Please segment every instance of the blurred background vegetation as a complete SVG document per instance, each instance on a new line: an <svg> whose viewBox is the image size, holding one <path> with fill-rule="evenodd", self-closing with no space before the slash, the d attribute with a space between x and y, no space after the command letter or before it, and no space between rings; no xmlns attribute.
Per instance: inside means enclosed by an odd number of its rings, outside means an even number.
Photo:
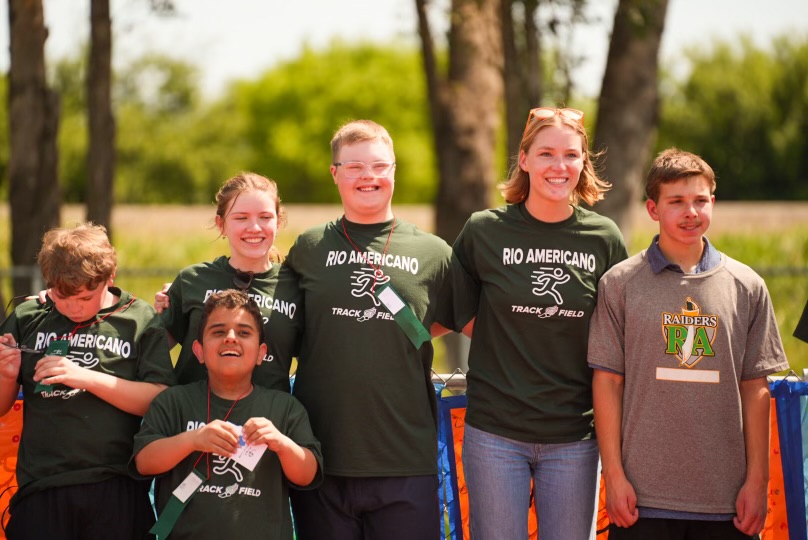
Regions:
<svg viewBox="0 0 808 540"><path fill-rule="evenodd" d="M284 62L250 80L233 83L221 97L205 101L200 94L198 67L164 56L150 55L136 60L115 75L113 92L118 134L115 197L117 203L208 203L222 181L240 170L253 170L278 180L285 202L338 203L338 195L328 180L329 149L327 143L337 125L354 118L373 118L388 128L395 142L398 163L396 201L411 203L432 203L438 180L419 50L409 46L336 43L326 50L305 50L298 58ZM718 173L720 200L808 200L808 36L777 37L770 47L762 48L743 37L685 51L693 70L679 79L663 69L657 151L674 145L702 155ZM80 203L85 199L87 139L85 53L57 61L51 79L62 100L59 173L65 203ZM8 163L8 111L0 106L0 168ZM587 128L593 133L596 123L596 102L582 97L568 103L587 112ZM507 175L507 157L499 151L499 177ZM0 98L6 99L7 79L0 79ZM3 200L9 184L1 184Z"/></svg>

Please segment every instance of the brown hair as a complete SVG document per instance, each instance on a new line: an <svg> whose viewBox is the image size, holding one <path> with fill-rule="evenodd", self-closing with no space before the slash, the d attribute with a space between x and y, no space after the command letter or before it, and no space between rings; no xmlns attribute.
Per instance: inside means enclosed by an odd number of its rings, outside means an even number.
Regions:
<svg viewBox="0 0 808 540"><path fill-rule="evenodd" d="M379 140L388 146L393 151L393 142L388 132L384 127L373 121L369 120L356 120L347 123L340 127L331 139L332 163L336 163L340 149L344 146L366 141L375 140Z"/></svg>
<svg viewBox="0 0 808 540"><path fill-rule="evenodd" d="M275 201L277 219L279 228L286 223L286 211L281 202L276 182L256 173L250 172L242 172L225 181L215 196L216 204L216 215L221 218L222 223L224 223L234 202L242 193L251 192L266 192L271 194ZM283 257L277 248L273 245L270 249L269 256L272 262L282 262Z"/></svg>
<svg viewBox="0 0 808 540"><path fill-rule="evenodd" d="M248 313L253 319L256 325L259 337L259 343L264 343L264 333L263 318L257 304L243 291L228 289L211 294L205 301L203 312L198 329L197 340L202 343L204 334L210 314L215 310L219 308L231 310L242 309Z"/></svg>
<svg viewBox="0 0 808 540"><path fill-rule="evenodd" d="M41 248L36 258L48 287L56 290L61 297L74 296L83 286L87 290L94 290L101 284L114 276L117 265L117 255L108 238L106 229L102 226L91 223L85 223L72 228L54 228L44 234Z"/></svg>
<svg viewBox="0 0 808 540"><path fill-rule="evenodd" d="M648 199L658 202L661 185L696 176L702 176L707 180L710 186L710 192L714 194L716 187L716 179L714 171L707 162L697 155L677 148L669 148L661 152L654 160L647 176L645 190Z"/></svg>
<svg viewBox="0 0 808 540"><path fill-rule="evenodd" d="M588 135L581 122L568 118L557 110L554 116L543 119L536 119L528 124L521 141L518 155L506 181L497 186L507 203L519 203L527 199L530 188L529 174L520 167L519 160L522 153L526 154L540 131L551 126L571 129L581 137L584 165L578 182L572 196L572 204L577 204L581 200L591 205L604 198L604 193L611 188L611 184L599 178L595 170L594 162L601 154L592 154L588 148Z"/></svg>

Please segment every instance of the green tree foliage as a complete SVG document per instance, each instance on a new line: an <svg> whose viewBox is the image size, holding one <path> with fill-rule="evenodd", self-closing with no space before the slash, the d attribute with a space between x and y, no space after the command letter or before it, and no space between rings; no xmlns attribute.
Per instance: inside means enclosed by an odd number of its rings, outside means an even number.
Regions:
<svg viewBox="0 0 808 540"><path fill-rule="evenodd" d="M677 146L702 155L714 168L718 177L718 196L724 200L808 200L808 36L797 37L787 36L774 40L770 48L757 48L748 37L741 38L738 43L718 42L710 49L689 49L685 53L692 66L690 74L682 81L667 80L663 85L663 103L658 148Z"/></svg>
<svg viewBox="0 0 808 540"><path fill-rule="evenodd" d="M339 198L328 171L331 159L329 142L336 128L347 121L364 118L372 119L387 127L394 141L397 161L397 183L396 202L431 202L436 186L434 156L430 136L428 112L420 58L417 50L407 47L363 44L350 46L335 41L327 51L304 50L301 56L267 71L256 80L234 84L231 95L235 108L244 120L246 141L252 154L248 167L277 180L283 199L288 202L337 202Z"/></svg>
<svg viewBox="0 0 808 540"><path fill-rule="evenodd" d="M197 69L183 62L158 55L149 55L138 60L117 74L114 86L114 97L118 128L117 160L115 198L117 202L134 203L206 203L211 201L222 181L243 169L248 160L248 150L242 142L243 127L237 114L224 103L204 104L198 94ZM62 116L60 134L60 174L66 202L80 202L85 200L87 135L85 107L84 73L86 66L83 60L67 59L59 62L54 71L55 84L62 97Z"/></svg>
<svg viewBox="0 0 808 540"><path fill-rule="evenodd" d="M435 168L419 54L410 47L335 44L322 53L306 49L299 58L273 68L251 80L233 84L225 96L213 102L204 102L198 92L198 72L193 66L164 56L150 55L137 60L116 74L113 96L118 128L115 198L118 203L208 203L223 181L242 170L253 170L278 180L284 202L337 202L338 196L329 175L330 154L329 141L337 126L352 119L371 118L386 126L394 138L397 157L397 202L431 202L436 187ZM60 175L66 202L82 202L86 197L87 122L84 77L86 69L85 54L58 62L51 76L63 99L60 135Z"/></svg>

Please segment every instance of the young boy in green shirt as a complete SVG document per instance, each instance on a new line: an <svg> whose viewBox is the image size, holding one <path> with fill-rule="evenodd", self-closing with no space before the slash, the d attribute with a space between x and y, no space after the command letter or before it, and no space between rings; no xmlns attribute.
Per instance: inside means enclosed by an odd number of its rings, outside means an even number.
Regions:
<svg viewBox="0 0 808 540"><path fill-rule="evenodd" d="M130 477L126 468L132 452L133 438L153 397L175 381L165 332L150 305L113 286L117 257L103 227L85 223L73 229L54 229L45 234L37 260L49 288L44 304L35 299L21 303L1 326L0 346L0 415L12 408L21 386L24 398L23 425L16 471L19 488L12 499L6 534L9 539L47 538L78 539L95 538L142 539L155 521L148 495L148 483Z"/></svg>
<svg viewBox="0 0 808 540"><path fill-rule="evenodd" d="M319 443L313 436L306 412L298 401L289 394L255 385L251 381L254 368L261 364L266 351L261 314L257 305L243 291L227 290L213 294L207 299L193 350L199 361L207 367L208 379L170 388L153 402L135 439L134 464L141 475L157 475L155 490L158 522L154 530L159 537L204 539L245 538L260 534L262 538L290 540L293 536L288 493L289 486L313 488L321 481L322 460ZM190 489L178 488L191 483Z"/></svg>

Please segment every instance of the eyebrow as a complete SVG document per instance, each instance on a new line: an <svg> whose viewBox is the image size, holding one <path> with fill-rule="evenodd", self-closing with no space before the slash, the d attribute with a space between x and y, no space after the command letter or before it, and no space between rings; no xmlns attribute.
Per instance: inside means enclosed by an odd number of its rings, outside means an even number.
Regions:
<svg viewBox="0 0 808 540"><path fill-rule="evenodd" d="M226 326L226 323L222 322L223 323L212 323L207 326L207 329L210 330L222 328ZM241 323L236 325L238 329L242 329L247 328L247 329L256 330L256 328L254 325L246 323Z"/></svg>

